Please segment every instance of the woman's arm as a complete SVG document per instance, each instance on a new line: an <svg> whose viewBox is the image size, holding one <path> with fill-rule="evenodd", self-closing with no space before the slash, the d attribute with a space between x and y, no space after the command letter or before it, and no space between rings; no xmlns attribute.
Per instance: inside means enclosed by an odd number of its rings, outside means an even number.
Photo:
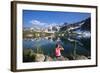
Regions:
<svg viewBox="0 0 100 73"><path fill-rule="evenodd" d="M64 50L63 46L62 48L61 46L60 50Z"/></svg>

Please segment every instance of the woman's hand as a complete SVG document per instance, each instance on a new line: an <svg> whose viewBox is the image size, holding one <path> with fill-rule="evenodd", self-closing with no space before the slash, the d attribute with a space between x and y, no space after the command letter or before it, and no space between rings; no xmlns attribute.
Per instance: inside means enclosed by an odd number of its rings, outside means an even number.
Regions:
<svg viewBox="0 0 100 73"><path fill-rule="evenodd" d="M62 47L59 49L64 50L64 48Z"/></svg>

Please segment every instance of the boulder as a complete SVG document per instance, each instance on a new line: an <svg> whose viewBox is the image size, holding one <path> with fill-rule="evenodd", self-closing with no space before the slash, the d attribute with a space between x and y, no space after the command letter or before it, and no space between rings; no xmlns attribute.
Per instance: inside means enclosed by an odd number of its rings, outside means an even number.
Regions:
<svg viewBox="0 0 100 73"><path fill-rule="evenodd" d="M78 57L77 55L75 59L78 60L84 60L88 59L86 56L82 55L78 55Z"/></svg>
<svg viewBox="0 0 100 73"><path fill-rule="evenodd" d="M53 61L53 59L49 56L45 56L45 61Z"/></svg>
<svg viewBox="0 0 100 73"><path fill-rule="evenodd" d="M58 61L62 61L69 60L67 57L61 56L59 57L57 57L56 60Z"/></svg>
<svg viewBox="0 0 100 73"><path fill-rule="evenodd" d="M45 59L45 55L41 54L36 54L35 57L35 62L43 62Z"/></svg>
<svg viewBox="0 0 100 73"><path fill-rule="evenodd" d="M69 60L69 58L65 57L65 60Z"/></svg>

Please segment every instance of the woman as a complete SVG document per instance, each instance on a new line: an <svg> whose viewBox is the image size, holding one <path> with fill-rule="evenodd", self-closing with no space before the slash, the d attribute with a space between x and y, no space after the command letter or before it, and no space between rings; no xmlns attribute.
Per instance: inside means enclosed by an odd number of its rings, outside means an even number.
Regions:
<svg viewBox="0 0 100 73"><path fill-rule="evenodd" d="M56 46L55 53L56 57L61 57L61 50L64 50L63 46L62 48L60 44L56 44Z"/></svg>

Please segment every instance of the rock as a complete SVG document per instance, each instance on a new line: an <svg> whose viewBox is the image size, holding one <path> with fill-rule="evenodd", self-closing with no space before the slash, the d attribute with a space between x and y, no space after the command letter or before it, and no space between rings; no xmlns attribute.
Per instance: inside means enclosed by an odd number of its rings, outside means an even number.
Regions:
<svg viewBox="0 0 100 73"><path fill-rule="evenodd" d="M69 60L66 56L66 58L62 56L56 58L58 62L59 61Z"/></svg>
<svg viewBox="0 0 100 73"><path fill-rule="evenodd" d="M42 54L36 54L35 57L35 61L38 62L43 62L45 60L45 56Z"/></svg>
<svg viewBox="0 0 100 73"><path fill-rule="evenodd" d="M91 56L86 57L89 59L91 59Z"/></svg>
<svg viewBox="0 0 100 73"><path fill-rule="evenodd" d="M78 57L77 55L75 59L78 60L84 60L88 59L86 56L82 55L78 55Z"/></svg>
<svg viewBox="0 0 100 73"><path fill-rule="evenodd" d="M65 57L65 60L69 60L69 58Z"/></svg>
<svg viewBox="0 0 100 73"><path fill-rule="evenodd" d="M45 61L53 61L53 59L49 56L45 56Z"/></svg>

